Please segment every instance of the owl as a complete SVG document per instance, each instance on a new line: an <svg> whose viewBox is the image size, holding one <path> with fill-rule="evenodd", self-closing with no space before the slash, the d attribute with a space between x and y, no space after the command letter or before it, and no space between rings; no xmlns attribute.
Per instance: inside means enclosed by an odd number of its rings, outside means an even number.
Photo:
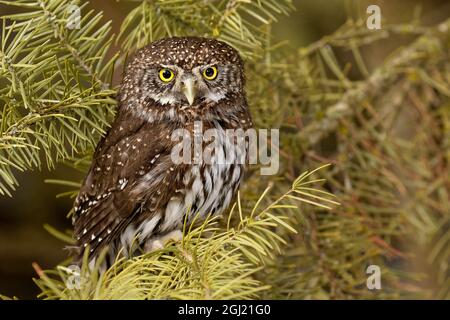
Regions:
<svg viewBox="0 0 450 320"><path fill-rule="evenodd" d="M77 260L81 262L86 250L91 264L106 247L107 256L106 261L112 262L119 253L128 257L159 248L169 239L179 239L184 225L207 216L221 214L230 204L241 182L247 161L238 161L248 150L248 143L237 147L226 143L225 135L228 130L246 130L253 127L244 89L245 80L243 62L237 51L226 43L213 39L194 37L175 37L158 40L139 50L127 64L118 96L118 111L115 119L107 133L99 142L93 156L93 161L74 204L73 213L74 237L76 238ZM177 130L195 134L195 127L200 123L203 130L214 129L217 134L214 138L217 147L210 152L210 161L198 161L198 154L192 153L192 159L197 161L173 161L173 149L180 141L174 141L172 134ZM201 141L201 145L207 149L209 141ZM229 161L220 162L226 157Z"/></svg>

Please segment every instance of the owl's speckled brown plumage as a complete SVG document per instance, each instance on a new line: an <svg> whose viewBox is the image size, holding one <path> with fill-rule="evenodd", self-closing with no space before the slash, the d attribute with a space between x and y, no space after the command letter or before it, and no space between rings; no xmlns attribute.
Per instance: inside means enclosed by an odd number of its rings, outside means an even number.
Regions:
<svg viewBox="0 0 450 320"><path fill-rule="evenodd" d="M210 213L219 214L228 206L240 183L245 165L238 162L224 165L200 163L175 164L170 157L172 149L178 142L171 139L171 135L174 130L182 128L192 132L196 121L201 121L204 130L214 128L224 133L226 129L247 129L252 125L245 97L243 63L235 49L224 43L213 39L188 37L162 39L138 51L128 64L120 90L118 115L107 134L99 143L93 157L93 162L74 205L74 219L75 234L80 258L89 244L91 258L95 258L103 247L108 246L111 259L123 247L126 254L135 250L132 244L134 238L138 247L145 247L150 241L182 228L184 221L191 222L194 215L198 213L203 217ZM174 69L175 77L171 83L163 83L157 73L163 68ZM201 77L202 70L212 66L218 69L217 79L209 81ZM190 100L186 93L187 86L194 86L197 93ZM223 153L237 152L223 145Z"/></svg>

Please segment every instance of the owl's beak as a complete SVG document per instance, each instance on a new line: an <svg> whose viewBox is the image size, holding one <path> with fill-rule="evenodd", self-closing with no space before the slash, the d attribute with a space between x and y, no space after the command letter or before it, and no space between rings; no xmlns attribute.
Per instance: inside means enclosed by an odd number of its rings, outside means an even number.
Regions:
<svg viewBox="0 0 450 320"><path fill-rule="evenodd" d="M195 99L196 92L196 88L194 80L191 78L187 78L183 83L183 92L188 101L190 105L192 105Z"/></svg>

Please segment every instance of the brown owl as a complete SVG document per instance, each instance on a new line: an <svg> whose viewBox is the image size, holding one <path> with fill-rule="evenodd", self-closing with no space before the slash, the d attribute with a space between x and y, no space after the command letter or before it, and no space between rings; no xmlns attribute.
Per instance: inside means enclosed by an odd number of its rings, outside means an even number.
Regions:
<svg viewBox="0 0 450 320"><path fill-rule="evenodd" d="M234 147L226 138L226 131L240 129L246 130L252 126L244 89L244 74L243 63L236 50L219 40L193 37L163 39L155 42L137 52L127 66L118 97L119 107L117 116L105 137L101 139L94 154L92 165L84 181L74 205L73 221L79 259L83 256L85 248L89 248L90 262L94 261L102 249L107 246L109 259L114 259L119 251L127 256L161 247L166 239L180 237L183 224L211 214L219 214L228 207L240 184L245 167L245 161L239 161L247 150L249 145ZM209 161L199 161L198 154L192 154L188 161L174 161L173 150L180 141L174 141L171 133L181 129L194 135L199 122L203 130L214 129L218 135L214 136L215 147L210 153ZM211 142L203 139L201 143L207 150Z"/></svg>

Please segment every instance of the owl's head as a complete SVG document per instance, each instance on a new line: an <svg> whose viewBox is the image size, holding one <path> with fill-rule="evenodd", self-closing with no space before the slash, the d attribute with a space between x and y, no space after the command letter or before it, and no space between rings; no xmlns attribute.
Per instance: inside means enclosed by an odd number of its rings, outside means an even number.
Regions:
<svg viewBox="0 0 450 320"><path fill-rule="evenodd" d="M243 63L236 50L225 43L218 40L194 37L179 37L159 40L138 51L128 64L122 85L120 97L121 103L129 104L135 102L140 104L150 101L160 107L196 108L206 104L216 103L222 100L234 99L243 95L244 78Z"/></svg>

